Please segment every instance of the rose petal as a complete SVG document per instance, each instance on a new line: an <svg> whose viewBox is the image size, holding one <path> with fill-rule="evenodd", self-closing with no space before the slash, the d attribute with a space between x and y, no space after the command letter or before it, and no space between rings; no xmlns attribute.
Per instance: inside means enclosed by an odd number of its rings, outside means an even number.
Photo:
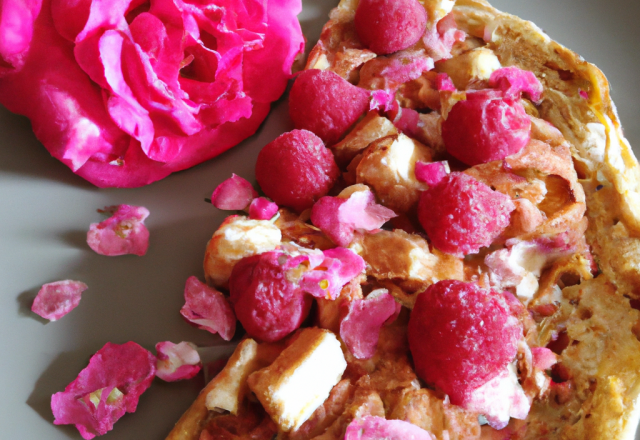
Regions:
<svg viewBox="0 0 640 440"><path fill-rule="evenodd" d="M143 221L149 216L149 212L145 207L128 205L118 205L104 208L104 212L108 212L112 214L108 219L98 223L92 223L87 234L87 244L98 254L109 256L132 254L142 256L146 254L149 242L149 232Z"/></svg>
<svg viewBox="0 0 640 440"><path fill-rule="evenodd" d="M515 100L520 98L521 93L527 94L533 102L539 102L543 91L542 85L533 72L523 70L515 66L508 66L495 71L490 75L489 85L503 91L505 98Z"/></svg>
<svg viewBox="0 0 640 440"><path fill-rule="evenodd" d="M418 181L426 183L431 186L435 185L443 179L450 171L448 161L434 162L427 163L421 161L417 161L415 167L415 176Z"/></svg>
<svg viewBox="0 0 640 440"><path fill-rule="evenodd" d="M89 288L86 284L78 281L66 280L44 284L39 291L32 305L31 310L42 317L53 322L64 316L76 307L77 307L80 301L82 292Z"/></svg>
<svg viewBox="0 0 640 440"><path fill-rule="evenodd" d="M350 281L364 271L365 267L364 259L349 249L339 247L339 248L330 249L323 252L325 258L320 265L321 269L315 269L305 272L301 280L300 285L302 289L316 297L322 298L333 299L337 298L342 288Z"/></svg>
<svg viewBox="0 0 640 440"><path fill-rule="evenodd" d="M436 86L437 90L442 91L450 91L455 92L456 88L452 80L447 73L438 73L436 80Z"/></svg>
<svg viewBox="0 0 640 440"><path fill-rule="evenodd" d="M169 341L156 343L157 359L157 365L156 376L165 381L170 382L193 378L201 370L201 360L194 344L187 342L182 342L175 344Z"/></svg>
<svg viewBox="0 0 640 440"><path fill-rule="evenodd" d="M396 313L397 308L397 304L392 295L390 295L386 289L379 289L372 292L363 300L357 299L350 302L347 316L342 321L340 325L340 336L347 346L350 352L358 359L370 359L375 353L381 328L386 321Z"/></svg>
<svg viewBox="0 0 640 440"><path fill-rule="evenodd" d="M6 73L10 73L14 69L19 70L23 65L32 39L34 23L40 11L42 4L42 0L4 0L0 5L0 59L13 68L7 67L0 64L0 78Z"/></svg>
<svg viewBox="0 0 640 440"><path fill-rule="evenodd" d="M533 360L533 364L535 368L542 370L546 370L550 368L558 362L557 355L549 349L545 347L532 347L531 349Z"/></svg>
<svg viewBox="0 0 640 440"><path fill-rule="evenodd" d="M381 110L388 113L392 108L392 104L395 99L395 92L390 90L373 90L371 93L371 99L369 107L369 111L376 110Z"/></svg>
<svg viewBox="0 0 640 440"><path fill-rule="evenodd" d="M220 292L199 281L196 277L190 276L186 282L184 294L185 300L185 304L180 311L184 318L201 328L214 334L217 333L224 339L228 341L232 338L235 332L236 324L236 319L232 309L224 295Z"/></svg>
<svg viewBox="0 0 640 440"><path fill-rule="evenodd" d="M356 418L347 426L344 438L344 440L378 440L382 439L389 440L405 440L409 439L416 440L435 440L435 437L429 432L409 422L398 420L388 420L381 417L373 416L366 416L361 418Z"/></svg>
<svg viewBox="0 0 640 440"><path fill-rule="evenodd" d="M332 241L341 246L348 246L352 240L355 229L362 229L366 231L377 229L390 219L397 216L393 211L381 205L376 204L374 195L370 190L353 192L348 199L326 196L321 198L314 205L311 212L311 221L327 235Z"/></svg>
<svg viewBox="0 0 640 440"><path fill-rule="evenodd" d="M77 378L66 387L64 391L54 394L51 399L51 404L55 425L74 424L84 439L91 439L98 435L102 435L112 429L115 422L126 412L135 412L140 395L150 386L156 371L156 359L154 355L132 341L121 345L109 343L92 356L87 367L80 372Z"/></svg>
<svg viewBox="0 0 640 440"><path fill-rule="evenodd" d="M466 35L463 31L458 30L453 13L449 13L434 26L430 30L428 27L422 39L427 52L435 61L451 58L451 50L456 41L464 41Z"/></svg>
<svg viewBox="0 0 640 440"><path fill-rule="evenodd" d="M213 192L211 198L212 203L216 208L224 210L242 210L248 207L254 198L258 197L258 194L247 180L232 173L232 177L227 179L217 186Z"/></svg>
<svg viewBox="0 0 640 440"><path fill-rule="evenodd" d="M263 197L259 197L254 199L251 203L249 207L249 215L250 219L261 220L269 220L278 213L278 205L275 203Z"/></svg>

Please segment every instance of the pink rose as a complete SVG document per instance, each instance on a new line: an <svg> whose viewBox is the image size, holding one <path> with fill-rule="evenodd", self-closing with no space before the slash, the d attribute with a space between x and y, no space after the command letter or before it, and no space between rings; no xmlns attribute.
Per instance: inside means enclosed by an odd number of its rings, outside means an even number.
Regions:
<svg viewBox="0 0 640 440"><path fill-rule="evenodd" d="M76 173L100 187L136 187L161 179L173 172L190 167L219 154L254 133L269 111L270 104L281 95L291 74L292 61L303 50L304 41L296 16L301 10L300 0L212 0L208 1L158 0L0 0L0 102L12 111L29 117L36 135L53 156L62 161Z"/></svg>

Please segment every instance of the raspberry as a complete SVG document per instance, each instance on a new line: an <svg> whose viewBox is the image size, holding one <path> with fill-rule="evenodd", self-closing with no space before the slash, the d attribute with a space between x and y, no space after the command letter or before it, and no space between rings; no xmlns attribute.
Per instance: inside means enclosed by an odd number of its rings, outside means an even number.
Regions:
<svg viewBox="0 0 640 440"><path fill-rule="evenodd" d="M245 329L248 335L261 341L271 342L279 340L298 328L306 317L312 304L312 297L304 294L302 290L295 284L287 279L285 265L287 258L282 252L273 251L245 258L236 264L231 274L229 282L230 297L229 298L237 318Z"/></svg>
<svg viewBox="0 0 640 440"><path fill-rule="evenodd" d="M329 145L338 141L348 128L352 126L363 113L369 109L369 93L364 89L354 86L334 72L313 69L302 72L295 81L291 89L289 97L289 113L295 127L299 129L305 129L313 132Z"/></svg>
<svg viewBox="0 0 640 440"><path fill-rule="evenodd" d="M519 101L504 100L495 96L495 92L480 91L467 93L467 100L457 102L452 108L442 126L442 135L447 151L453 156L468 165L475 165L501 159L518 152L529 142L531 122L522 105Z"/></svg>
<svg viewBox="0 0 640 440"><path fill-rule="evenodd" d="M483 289L473 283L450 280L436 282L418 296L408 324L408 340L418 376L427 382L437 386L450 396L452 404L460 405L470 392L498 375L516 355L518 342L522 335L522 328L518 319L512 315L501 293Z"/></svg>
<svg viewBox="0 0 640 440"><path fill-rule="evenodd" d="M427 19L426 11L417 0L361 0L358 5L355 16L355 27L359 38L363 44L378 55L388 54L408 48L417 42L425 32Z"/></svg>
<svg viewBox="0 0 640 440"><path fill-rule="evenodd" d="M336 164L332 153L323 144L320 138L307 130L294 130L280 136L263 148L258 156L256 164L256 178L264 193L274 201L277 205L290 207L299 212L311 207L316 200L327 194L338 178L340 172Z"/></svg>
<svg viewBox="0 0 640 440"><path fill-rule="evenodd" d="M435 247L444 252L460 257L472 253L478 252L481 247L490 245L502 232L509 225L511 212L516 208L509 197L497 191L493 191L489 186L464 173L453 172L442 179L439 183L422 193L418 207L418 214L419 220Z"/></svg>

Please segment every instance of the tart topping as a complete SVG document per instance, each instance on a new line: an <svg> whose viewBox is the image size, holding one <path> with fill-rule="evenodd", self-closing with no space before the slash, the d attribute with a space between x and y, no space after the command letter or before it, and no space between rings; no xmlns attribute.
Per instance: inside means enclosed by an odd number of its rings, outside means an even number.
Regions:
<svg viewBox="0 0 640 440"><path fill-rule="evenodd" d="M518 341L522 338L522 325L512 313L502 294L481 288L475 284L458 281L446 280L433 284L424 292L419 295L411 314L408 329L409 346L414 359L416 372L422 379L437 386L450 396L452 403L459 405L466 401L471 395L472 391L499 375L514 358L516 354Z"/></svg>
<svg viewBox="0 0 640 440"><path fill-rule="evenodd" d="M279 340L298 328L306 317L312 304L312 297L304 294L303 290L293 281L288 278L287 264L289 257L281 251L272 251L242 259L234 267L229 281L230 301L238 319L245 329L248 335L262 341L271 342Z"/></svg>
<svg viewBox="0 0 640 440"><path fill-rule="evenodd" d="M289 112L295 127L313 132L329 145L336 143L350 126L351 127L369 107L369 92L353 85L332 71L312 69L304 71L298 75L291 89L289 97Z"/></svg>
<svg viewBox="0 0 640 440"><path fill-rule="evenodd" d="M418 209L419 220L432 242L439 250L459 257L472 253L478 252L480 248L491 244L509 224L510 213L516 208L509 197L497 191L493 191L489 186L464 173L453 172L442 179L439 183L425 191L421 197Z"/></svg>
<svg viewBox="0 0 640 440"><path fill-rule="evenodd" d="M51 283L44 284L39 291L32 305L31 310L40 316L53 322L59 319L67 314L76 307L77 307L80 301L82 292L89 288L86 284L78 281L68 280L64 280Z"/></svg>
<svg viewBox="0 0 640 440"><path fill-rule="evenodd" d="M521 93L526 93L532 101L539 102L543 91L542 85L533 72L523 70L515 66L511 66L496 70L490 75L489 86L503 90L505 99L516 100L520 98Z"/></svg>
<svg viewBox="0 0 640 440"><path fill-rule="evenodd" d="M433 186L440 182L450 171L449 165L447 161L426 163L428 162L417 161L415 167L415 174L418 181L426 183L430 186Z"/></svg>
<svg viewBox="0 0 640 440"><path fill-rule="evenodd" d="M112 214L109 218L99 223L92 223L87 234L87 244L98 254L109 256L116 256L130 254L141 256L146 254L149 243L149 232L143 221L149 216L149 212L145 207L128 205L108 206L98 212Z"/></svg>
<svg viewBox="0 0 640 440"><path fill-rule="evenodd" d="M56 425L75 424L83 438L87 440L106 433L113 428L113 424L127 412L135 412L140 395L149 387L156 373L156 359L154 355L134 342L129 342L121 345L109 343L92 356L87 367L81 371L76 379L67 386L63 392L58 392L52 396L51 405Z"/></svg>
<svg viewBox="0 0 640 440"><path fill-rule="evenodd" d="M361 256L348 249L339 247L324 251L324 260L316 267L304 273L301 280L300 285L305 291L318 298L336 299L344 285L363 272L365 268L365 263Z"/></svg>
<svg viewBox="0 0 640 440"><path fill-rule="evenodd" d="M356 359L370 359L375 353L381 328L386 321L393 317L401 306L385 289L379 289L372 292L364 299L355 299L349 302L347 315L340 324L340 336Z"/></svg>
<svg viewBox="0 0 640 440"><path fill-rule="evenodd" d="M235 332L236 324L236 320L233 311L226 298L222 293L211 287L199 281L196 277L193 276L188 278L184 289L185 304L180 311L183 317L200 328L208 331L214 334L217 333L224 339L228 341L232 338Z"/></svg>
<svg viewBox="0 0 640 440"><path fill-rule="evenodd" d="M227 179L217 186L213 192L211 198L211 202L216 208L224 210L244 210L251 203L254 198L258 197L258 194L247 180L232 173L232 178Z"/></svg>
<svg viewBox="0 0 640 440"><path fill-rule="evenodd" d="M433 440L436 438L431 433L409 422L398 420L388 420L382 417L374 416L367 416L354 419L347 427L344 440L377 440L381 439L390 440L403 440L407 439L418 440Z"/></svg>
<svg viewBox="0 0 640 440"><path fill-rule="evenodd" d="M495 95L500 92L482 90L484 91L467 92L467 99L456 103L449 112L447 118L442 125L442 134L447 151L456 158L468 165L475 165L501 159L518 152L529 142L530 136L531 122L522 104L518 101L502 99Z"/></svg>
<svg viewBox="0 0 640 440"><path fill-rule="evenodd" d="M355 15L355 27L359 38L366 47L379 55L389 54L409 47L416 43L422 36L426 28L427 16L425 9L417 0L360 0Z"/></svg>
<svg viewBox="0 0 640 440"><path fill-rule="evenodd" d="M310 131L304 130L294 130L283 134L267 145L260 151L256 164L256 178L264 193L274 201L277 205L290 207L299 212L311 207L315 201L326 194L338 179L340 172L336 164L332 153L324 145L321 139Z"/></svg>
<svg viewBox="0 0 640 440"><path fill-rule="evenodd" d="M266 198L262 197L258 197L252 201L249 207L249 215L250 219L255 220L269 220L278 213L278 207L276 203L270 201Z"/></svg>
<svg viewBox="0 0 640 440"><path fill-rule="evenodd" d="M182 342L175 344L169 341L156 343L157 359L157 367L156 376L165 381L169 382L192 378L201 370L200 366L201 360L194 344L187 342Z"/></svg>

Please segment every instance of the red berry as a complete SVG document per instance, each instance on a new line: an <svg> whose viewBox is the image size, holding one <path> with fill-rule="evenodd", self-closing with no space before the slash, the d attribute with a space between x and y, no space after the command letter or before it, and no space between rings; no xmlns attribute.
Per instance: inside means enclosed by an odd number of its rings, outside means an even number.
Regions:
<svg viewBox="0 0 640 440"><path fill-rule="evenodd" d="M510 223L510 215L515 206L509 197L497 191L493 191L489 186L464 173L454 172L445 177L438 183L422 193L418 207L419 220L435 247L444 252L460 257L472 253L478 252L481 247L488 246L497 238Z"/></svg>
<svg viewBox="0 0 640 440"><path fill-rule="evenodd" d="M256 164L256 178L264 193L278 205L290 207L299 212L311 207L316 200L327 194L338 178L340 172L335 162L332 152L325 147L320 138L307 130L294 130L280 136L263 148L258 156Z"/></svg>
<svg viewBox="0 0 640 440"><path fill-rule="evenodd" d="M286 257L282 252L273 251L241 259L234 267L229 282L230 295L229 300L233 307L237 318L250 336L261 341L273 342L281 339L298 328L306 317L312 304L312 297L306 294L295 284L287 279L287 272L284 266L286 262Z"/></svg>
<svg viewBox="0 0 640 440"><path fill-rule="evenodd" d="M298 75L291 89L289 97L289 112L295 127L299 129L305 129L313 132L329 145L338 141L348 128L352 126L363 113L367 111L369 103L369 92L353 85L332 71L323 71L314 69L305 71Z"/></svg>
<svg viewBox="0 0 640 440"><path fill-rule="evenodd" d="M450 396L452 404L461 404L469 392L482 385L497 375L516 355L518 342L522 335L522 328L518 319L512 315L501 293L483 289L473 283L450 280L446 280L434 284L418 296L408 324L408 337L410 349L418 376L427 382L437 386Z"/></svg>
<svg viewBox="0 0 640 440"><path fill-rule="evenodd" d="M416 0L360 0L355 15L355 27L359 38L364 45L378 55L388 54L408 48L417 42L425 32L427 19L427 15L423 6Z"/></svg>
<svg viewBox="0 0 640 440"><path fill-rule="evenodd" d="M520 101L504 100L496 96L496 92L492 93L482 91L467 93L467 100L457 102L452 108L442 126L442 135L447 151L453 156L468 165L474 165L502 159L518 152L529 142L531 122Z"/></svg>

